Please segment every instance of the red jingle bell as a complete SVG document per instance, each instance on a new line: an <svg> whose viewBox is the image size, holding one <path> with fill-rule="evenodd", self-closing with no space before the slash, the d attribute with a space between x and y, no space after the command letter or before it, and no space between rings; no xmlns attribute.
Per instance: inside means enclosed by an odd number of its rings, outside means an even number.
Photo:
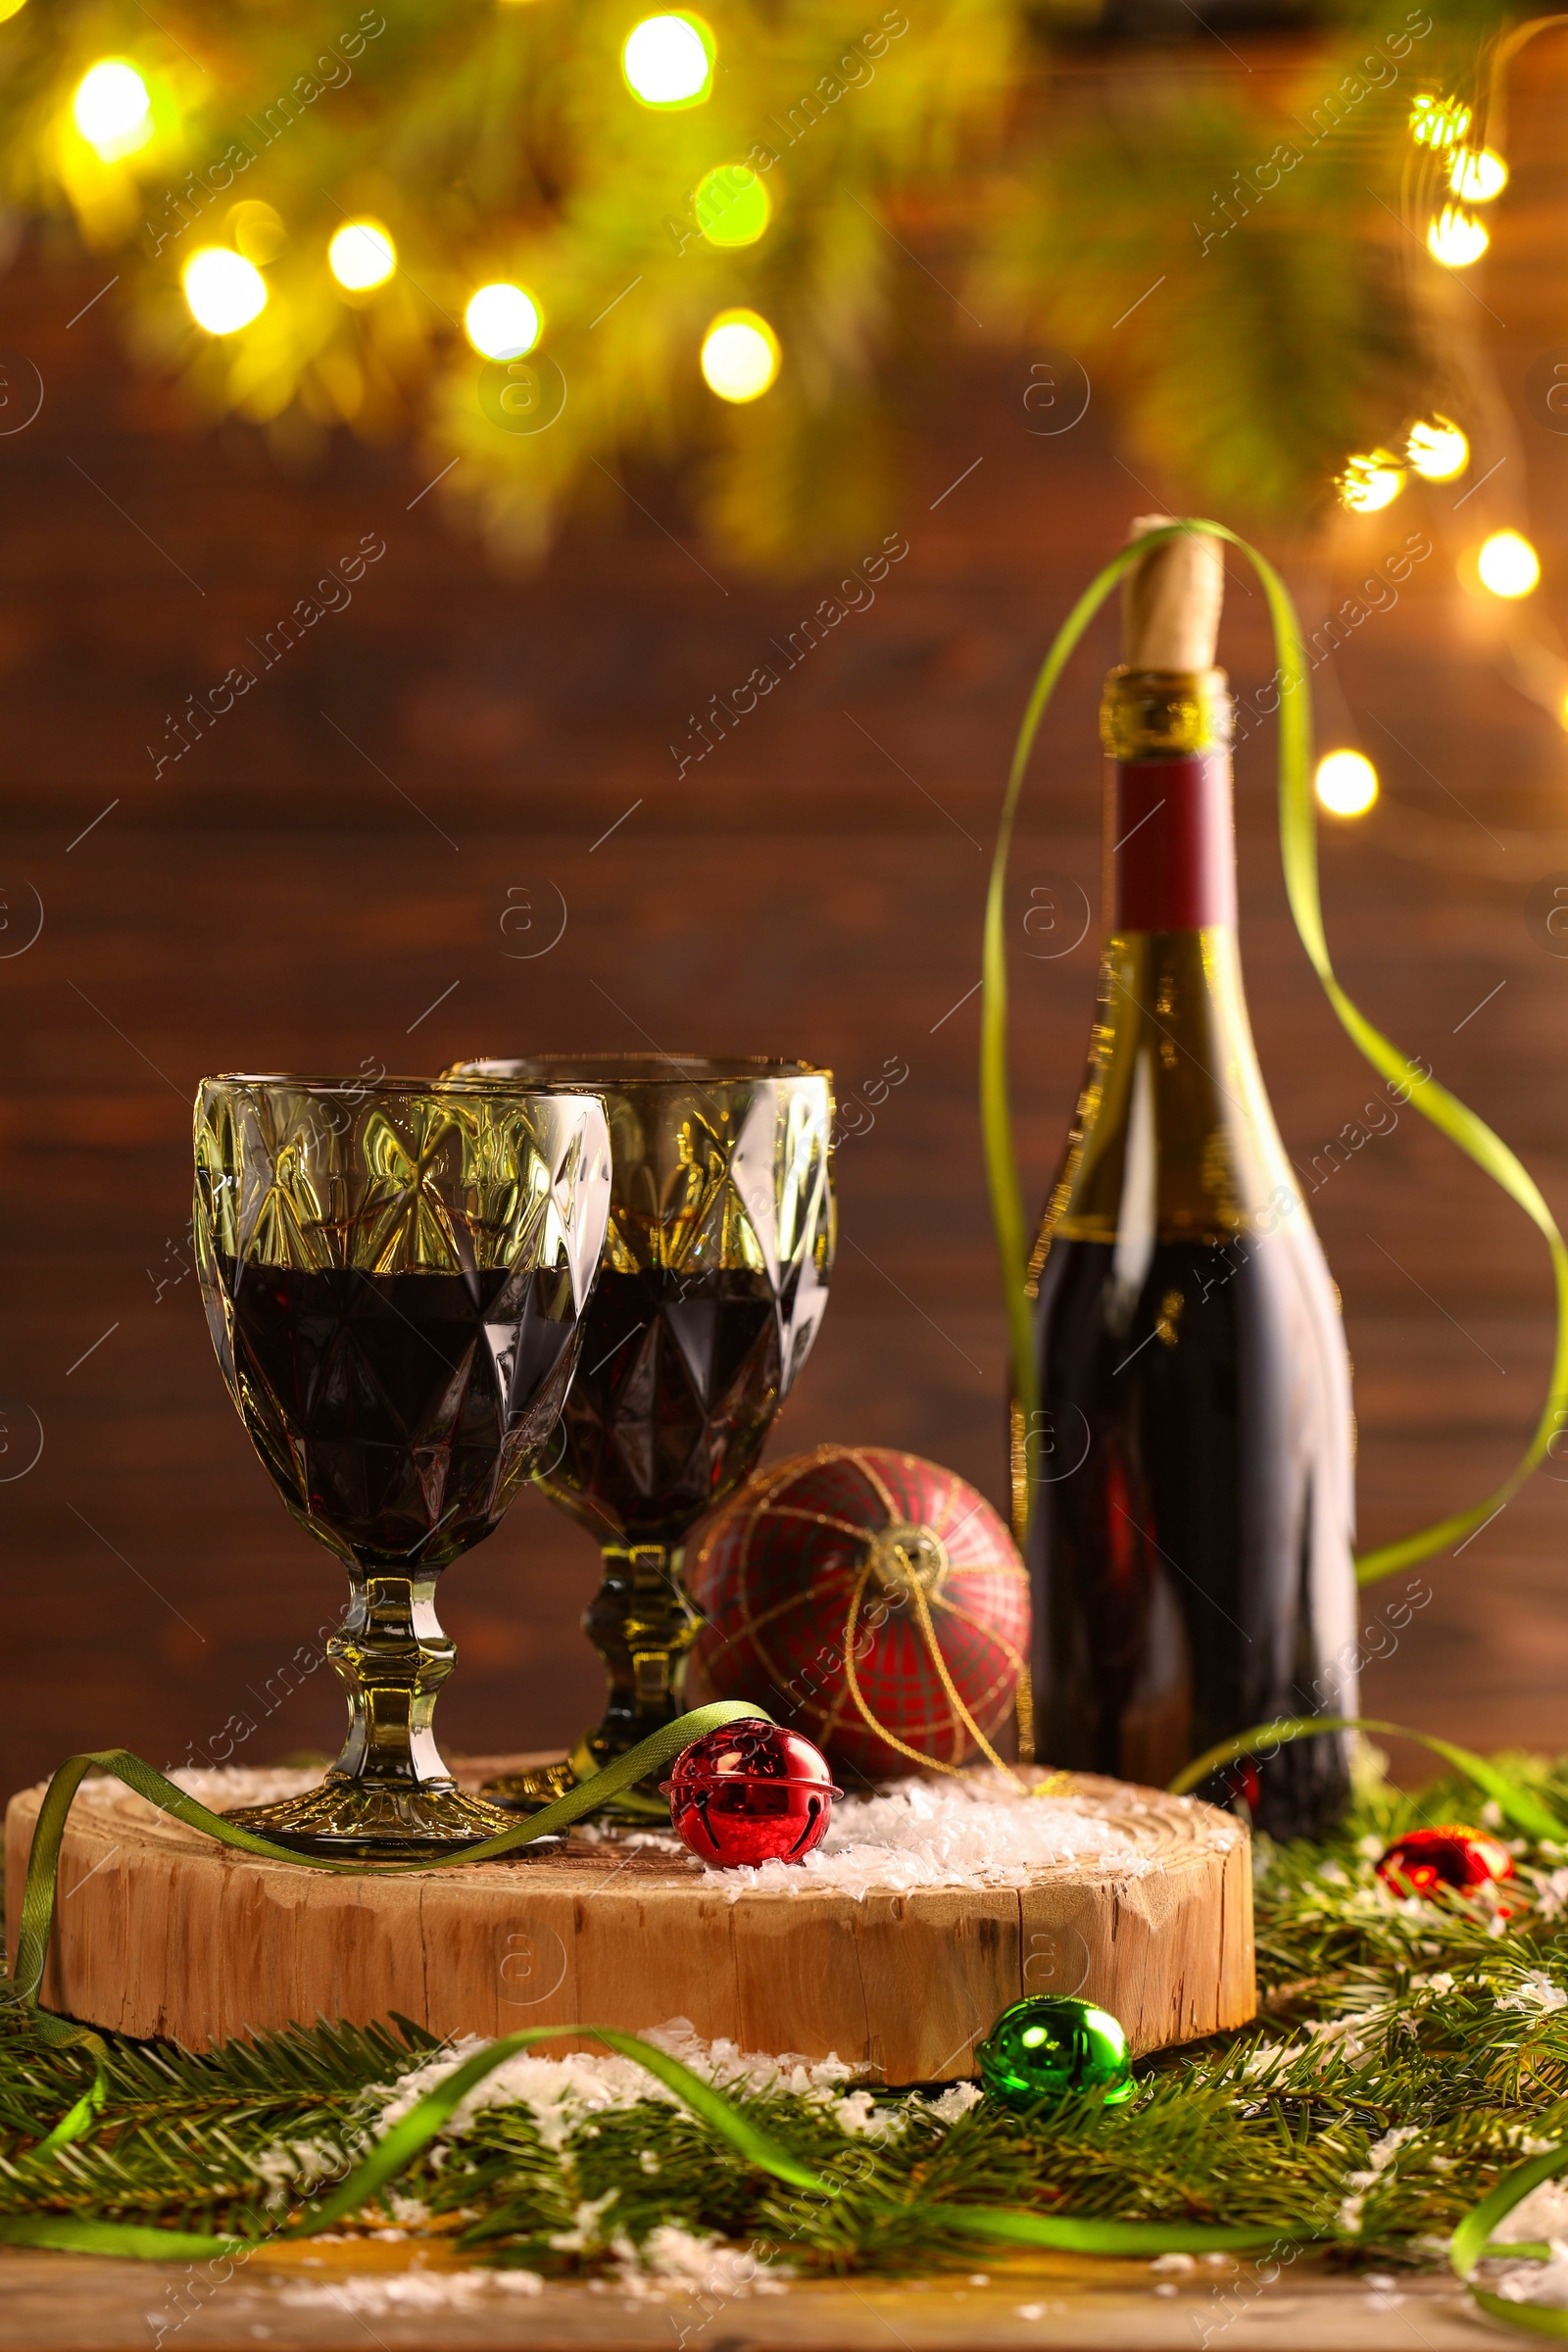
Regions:
<svg viewBox="0 0 1568 2352"><path fill-rule="evenodd" d="M743 1719L702 1736L681 1753L661 1792L668 1796L673 1825L688 1848L703 1861L728 1867L777 1860L799 1863L821 1842L830 1822L832 1800L844 1792L833 1786L827 1762L811 1741L800 1734L760 1719Z"/></svg>
<svg viewBox="0 0 1568 2352"><path fill-rule="evenodd" d="M1496 1838L1467 1826L1450 1824L1408 1832L1390 1845L1376 1865L1378 1879L1397 1896L1418 1896L1429 1900L1450 1890L1466 1896L1479 1887L1514 1877L1514 1863L1505 1846Z"/></svg>

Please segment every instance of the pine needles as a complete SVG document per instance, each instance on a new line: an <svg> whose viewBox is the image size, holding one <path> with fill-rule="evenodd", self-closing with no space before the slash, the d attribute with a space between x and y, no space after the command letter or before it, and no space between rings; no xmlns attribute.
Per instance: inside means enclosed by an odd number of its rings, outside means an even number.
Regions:
<svg viewBox="0 0 1568 2352"><path fill-rule="evenodd" d="M1400 1829L1473 1812L1474 1790L1441 1782L1413 1798L1371 1779L1333 1840L1260 1851L1257 1921L1261 2014L1255 2027L1145 2064L1142 2096L1119 2111L1081 2101L1031 2114L916 2093L855 2098L830 2090L728 2094L833 2188L796 2192L746 2167L689 2111L654 2094L563 2119L519 2100L489 2104L430 2147L355 2226L453 2234L473 2259L571 2275L628 2260L662 2229L717 2238L804 2274L972 2265L973 2239L939 2228L942 2204L1011 2206L1081 2219L1241 2224L1328 2237L1330 2261L1428 2262L1465 2210L1518 2158L1568 2132L1568 1848L1516 1846L1518 1880L1473 1903L1396 1903L1377 1884L1374 1858ZM433 2040L407 2022L299 2029L202 2054L110 2037L108 2099L90 2136L45 2157L37 2146L91 2078L81 2053L41 2047L13 2014L0 2025L0 2215L126 2221L259 2239L287 2225L374 2139L393 2085L435 2055ZM1560 1808L1568 1806L1568 1772L1526 1757L1509 1768Z"/></svg>

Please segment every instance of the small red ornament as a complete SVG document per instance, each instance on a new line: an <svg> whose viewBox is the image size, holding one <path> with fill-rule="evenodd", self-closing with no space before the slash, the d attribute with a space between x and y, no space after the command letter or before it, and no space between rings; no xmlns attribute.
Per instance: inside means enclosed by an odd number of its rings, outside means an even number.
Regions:
<svg viewBox="0 0 1568 2352"><path fill-rule="evenodd" d="M830 1822L832 1799L839 1795L820 1750L801 1735L759 1718L741 1720L702 1736L682 1752L662 1791L669 1798L672 1823L688 1848L702 1860L727 1867L775 1860L799 1863L821 1842Z"/></svg>
<svg viewBox="0 0 1568 2352"><path fill-rule="evenodd" d="M1514 1861L1502 1842L1481 1831L1459 1824L1411 1831L1392 1843L1376 1865L1378 1878L1398 1897L1413 1895L1429 1899L1450 1890L1466 1895L1481 1886L1514 1877Z"/></svg>
<svg viewBox="0 0 1568 2352"><path fill-rule="evenodd" d="M959 1766L991 1745L1011 1716L1028 1642L1030 1588L1020 1555L996 1512L973 1487L936 1463L885 1448L825 1446L763 1471L710 1519L695 1558L688 1554L686 1583L703 1620L692 1654L698 1676L716 1696L762 1700L777 1719L798 1726L820 1743L835 1769L883 1778L917 1765Z"/></svg>

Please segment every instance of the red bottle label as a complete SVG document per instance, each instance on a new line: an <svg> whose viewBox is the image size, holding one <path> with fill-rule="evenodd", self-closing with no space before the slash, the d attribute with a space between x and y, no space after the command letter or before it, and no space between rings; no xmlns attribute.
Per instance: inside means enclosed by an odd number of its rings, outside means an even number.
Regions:
<svg viewBox="0 0 1568 2352"><path fill-rule="evenodd" d="M1112 923L1116 931L1192 929L1236 923L1236 872L1231 762L1228 753L1220 752L1115 763L1111 835Z"/></svg>

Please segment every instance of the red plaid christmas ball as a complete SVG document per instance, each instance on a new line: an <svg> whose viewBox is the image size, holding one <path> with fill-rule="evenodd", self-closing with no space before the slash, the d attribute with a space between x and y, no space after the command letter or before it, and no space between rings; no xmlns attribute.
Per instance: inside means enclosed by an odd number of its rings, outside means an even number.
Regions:
<svg viewBox="0 0 1568 2352"><path fill-rule="evenodd" d="M806 1732L835 1764L861 1774L884 1777L913 1763L963 1764L996 1739L1010 1719L1029 1636L1027 1572L1004 1524L979 1492L938 1464L888 1449L827 1446L760 1473L710 1519L685 1578L703 1622L694 1661L716 1695L760 1702L780 1722Z"/></svg>

